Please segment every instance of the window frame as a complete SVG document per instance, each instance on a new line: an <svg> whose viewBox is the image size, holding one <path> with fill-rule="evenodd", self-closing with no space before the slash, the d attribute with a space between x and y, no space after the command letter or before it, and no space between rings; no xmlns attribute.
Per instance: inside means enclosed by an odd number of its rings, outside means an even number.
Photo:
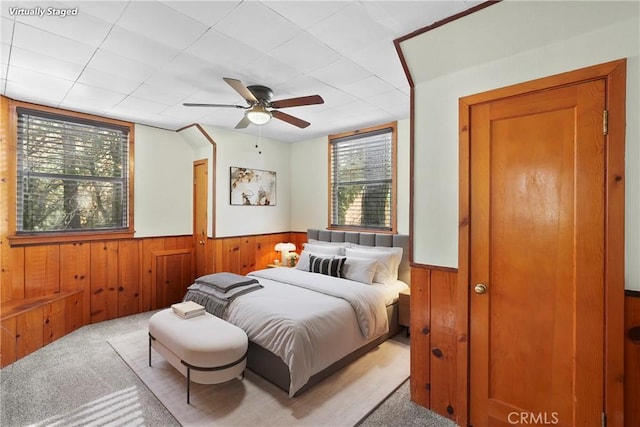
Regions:
<svg viewBox="0 0 640 427"><path fill-rule="evenodd" d="M135 127L133 123L99 116L19 101L9 100L9 118L8 123L9 127L7 136L8 148L8 170L9 184L7 193L9 211L8 226L9 234L8 239L11 246L20 246L42 244L123 239L133 238L134 234L134 153ZM127 129L129 133L128 186L127 228L112 230L68 231L60 232L39 232L35 233L23 232L17 233L17 221L16 217L17 201L17 145L18 112L19 108L66 117L71 120L75 119L86 120Z"/></svg>
<svg viewBox="0 0 640 427"><path fill-rule="evenodd" d="M328 137L328 224L327 229L332 230L362 232L371 232L381 234L397 234L397 135L397 121L379 125L353 131L330 135ZM333 180L333 166L332 161L333 141L338 139L380 131L385 129L391 129L391 161L392 165L391 180L391 219L390 230L384 230L377 228L357 227L345 225L336 225L332 224L333 206L333 188L332 184Z"/></svg>

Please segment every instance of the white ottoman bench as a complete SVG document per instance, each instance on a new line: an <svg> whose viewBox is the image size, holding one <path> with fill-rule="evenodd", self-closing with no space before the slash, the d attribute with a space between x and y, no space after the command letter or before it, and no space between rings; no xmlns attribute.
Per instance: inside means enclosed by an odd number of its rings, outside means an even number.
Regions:
<svg viewBox="0 0 640 427"><path fill-rule="evenodd" d="M208 313L187 319L182 318L175 314L171 308L155 313L149 320L149 364L151 368L151 349L156 350L166 360L187 378L187 403L190 404L190 381L203 384L215 384L225 382L237 377L243 378L248 347L248 337L242 329Z"/></svg>

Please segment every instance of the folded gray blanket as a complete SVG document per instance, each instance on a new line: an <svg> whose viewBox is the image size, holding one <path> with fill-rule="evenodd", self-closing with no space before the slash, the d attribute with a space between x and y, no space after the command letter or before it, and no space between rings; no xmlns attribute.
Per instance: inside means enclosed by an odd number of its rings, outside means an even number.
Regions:
<svg viewBox="0 0 640 427"><path fill-rule="evenodd" d="M232 289L242 286L253 284L258 282L255 278L251 278L237 274L228 272L220 272L202 276L196 279L194 283L200 283L208 285L217 289L223 292L227 292Z"/></svg>
<svg viewBox="0 0 640 427"><path fill-rule="evenodd" d="M183 301L193 301L203 306L206 311L218 317L222 317L227 306L237 297L264 287L254 279L251 283L237 286L224 292L209 284L205 283L197 282L188 287Z"/></svg>

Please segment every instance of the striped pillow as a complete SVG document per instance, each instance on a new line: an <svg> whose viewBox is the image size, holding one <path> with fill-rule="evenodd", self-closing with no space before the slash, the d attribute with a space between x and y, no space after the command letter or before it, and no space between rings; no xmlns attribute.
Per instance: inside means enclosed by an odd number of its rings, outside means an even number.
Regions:
<svg viewBox="0 0 640 427"><path fill-rule="evenodd" d="M328 258L318 257L314 255L310 255L309 271L326 275L342 278L343 276L343 271L344 263L346 258L342 257Z"/></svg>

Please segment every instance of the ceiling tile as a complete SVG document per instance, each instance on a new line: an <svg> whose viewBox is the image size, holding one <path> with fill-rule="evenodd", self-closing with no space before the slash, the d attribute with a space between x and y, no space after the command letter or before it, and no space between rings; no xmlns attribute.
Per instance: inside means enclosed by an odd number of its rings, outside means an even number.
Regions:
<svg viewBox="0 0 640 427"><path fill-rule="evenodd" d="M396 89L392 90L392 91L379 94L369 97L365 98L366 101L374 105L378 105L382 108L387 109L387 107L400 107L405 109L404 111L407 117L410 105L410 97L401 91Z"/></svg>
<svg viewBox="0 0 640 427"><path fill-rule="evenodd" d="M201 118L205 116L205 111L210 112L210 108L209 110L202 108L191 108L185 107L181 105L175 105L163 111L160 115L164 117L170 117L180 121L181 123L185 124L198 122Z"/></svg>
<svg viewBox="0 0 640 427"><path fill-rule="evenodd" d="M401 63L394 45L391 41L382 41L384 42L375 43L368 47L352 54L350 58L353 62L370 71L374 74L388 82L397 88L404 89L408 94L409 85Z"/></svg>
<svg viewBox="0 0 640 427"><path fill-rule="evenodd" d="M117 22L117 26L138 34L162 44L181 50L190 45L207 30L208 26L159 2L135 2L130 2L120 18Z"/></svg>
<svg viewBox="0 0 640 427"><path fill-rule="evenodd" d="M128 96L117 105L116 108L118 113L135 113L140 114L140 112L145 112L149 114L158 114L166 110L169 106L159 103Z"/></svg>
<svg viewBox="0 0 640 427"><path fill-rule="evenodd" d="M337 87L350 84L368 77L372 74L370 72L347 59L343 58L308 74L332 86Z"/></svg>
<svg viewBox="0 0 640 427"><path fill-rule="evenodd" d="M83 70L83 65L62 61L57 58L29 51L15 46L11 51L10 64L24 69L41 70L46 70L48 74L68 80L75 81Z"/></svg>
<svg viewBox="0 0 640 427"><path fill-rule="evenodd" d="M7 74L7 96L11 97L15 94L20 94L14 98L21 100L46 99L45 105L56 105L62 100L73 84L73 81L63 79L46 74L13 66L10 66ZM24 92L25 96L21 95Z"/></svg>
<svg viewBox="0 0 640 427"><path fill-rule="evenodd" d="M87 67L82 72L77 82L97 87L100 87L104 89L109 90L123 94L129 94L142 84L140 80L134 80L118 75L106 72L102 70Z"/></svg>
<svg viewBox="0 0 640 427"><path fill-rule="evenodd" d="M390 31L394 38L398 38L414 31L425 27L445 17L453 15L481 2L474 2L443 0L438 1L380 1L362 2L362 5L368 15L369 19L374 20Z"/></svg>
<svg viewBox="0 0 640 427"><path fill-rule="evenodd" d="M301 75L288 80L284 84L271 86L278 95L278 98L286 96L291 97L297 97L317 94L323 97L327 93L335 90L334 88L309 75Z"/></svg>
<svg viewBox="0 0 640 427"><path fill-rule="evenodd" d="M348 1L321 1L317 2L305 1L265 1L264 4L268 7L295 24L302 29L306 29L338 12L348 6L352 2Z"/></svg>
<svg viewBox="0 0 640 427"><path fill-rule="evenodd" d="M152 74L154 69L149 65L140 62L100 48L91 59L87 66L93 69L123 77L129 80L142 82Z"/></svg>
<svg viewBox="0 0 640 427"><path fill-rule="evenodd" d="M84 65L91 57L96 49L83 43L73 40L17 22L16 21L13 39L13 45L31 51L58 58L60 60Z"/></svg>
<svg viewBox="0 0 640 427"><path fill-rule="evenodd" d="M335 14L320 22L308 28L308 32L338 52L347 55L367 47L372 43L376 43L386 39L392 39L387 29L375 21L369 20L364 9L363 2L352 2L349 6L341 10L339 14Z"/></svg>
<svg viewBox="0 0 640 427"><path fill-rule="evenodd" d="M307 73L327 64L337 61L340 57L335 51L322 43L312 36L306 33L301 33L283 44L268 52L268 55L286 64L290 65L303 73Z"/></svg>
<svg viewBox="0 0 640 427"><path fill-rule="evenodd" d="M100 48L130 59L153 66L161 66L168 62L178 54L179 50L173 47L159 43L146 37L117 26L115 26L105 40Z"/></svg>
<svg viewBox="0 0 640 427"><path fill-rule="evenodd" d="M292 38L302 30L290 22L261 3L256 1L243 2L221 21L214 26L216 30L240 41L259 50L268 51L284 43Z"/></svg>
<svg viewBox="0 0 640 427"><path fill-rule="evenodd" d="M60 2L68 7L79 7L79 13L90 15L110 24L114 24L119 18L122 13L129 3L128 1L98 0L83 1L80 3L71 1L63 0Z"/></svg>
<svg viewBox="0 0 640 427"><path fill-rule="evenodd" d="M237 78L246 85L263 84L273 88L275 100L317 94L324 98L325 104L285 109L289 113L311 122L311 127L300 129L277 119L262 127L250 126L241 133L284 141L297 141L364 127L368 123L408 117L409 87L393 43L393 39L479 3L456 1L322 1L316 0L272 1L197 1L52 0L45 4L1 0L3 6L0 10L0 90L16 99L63 107L165 128L175 128L197 122L231 130L242 117L246 103L239 94L223 81L223 77ZM78 16L54 19L10 16L7 5L50 7L78 7ZM238 105L242 108L188 108L181 105L184 101Z"/></svg>
<svg viewBox="0 0 640 427"><path fill-rule="evenodd" d="M369 76L369 77L342 87L342 90L355 96L361 98L366 98L388 92L392 91L394 87L376 76Z"/></svg>
<svg viewBox="0 0 640 427"><path fill-rule="evenodd" d="M11 43L12 39L14 21L3 17L0 20L0 39L5 43Z"/></svg>
<svg viewBox="0 0 640 427"><path fill-rule="evenodd" d="M249 66L242 74L247 77L245 84L258 84L272 87L280 84L301 75L300 72L287 64L265 55L252 62Z"/></svg>
<svg viewBox="0 0 640 427"><path fill-rule="evenodd" d="M184 51L209 62L232 70L236 69L241 71L248 67L248 64L262 56L263 53L241 41L232 38L213 29L211 29L192 45Z"/></svg>
<svg viewBox="0 0 640 427"><path fill-rule="evenodd" d="M222 80L222 77L229 77L234 76L234 72L221 65L206 61L197 56L186 53L181 53L169 63L160 70L151 76L146 82L153 85L166 87L166 86L186 88L190 87L196 90L214 90L230 97L229 101L237 100L238 95L231 87Z"/></svg>
<svg viewBox="0 0 640 427"><path fill-rule="evenodd" d="M213 26L225 17L242 2L238 1L229 1L165 1L164 4L208 26Z"/></svg>
<svg viewBox="0 0 640 427"><path fill-rule="evenodd" d="M29 8L33 7L40 8L47 11L51 8L55 10L65 10L77 8L77 15L62 17L45 13L43 17L35 16L16 16L16 21L33 27L37 26L39 29L73 40L77 38L78 34L82 35L81 39L83 44L94 47L98 47L108 33L111 27L110 23L86 13L81 5L76 4L72 6L59 2L49 1L45 4L32 2L19 2L20 6L29 5Z"/></svg>
<svg viewBox="0 0 640 427"><path fill-rule="evenodd" d="M195 92L195 88L186 89L184 88L180 89L170 86L160 87L162 86L154 86L144 83L135 90L132 94L134 97L166 105L167 106L171 106L179 103L189 95Z"/></svg>
<svg viewBox="0 0 640 427"><path fill-rule="evenodd" d="M76 83L66 95L63 102L64 105L87 107L102 111L107 111L111 109L123 100L126 96L124 94L80 83Z"/></svg>

